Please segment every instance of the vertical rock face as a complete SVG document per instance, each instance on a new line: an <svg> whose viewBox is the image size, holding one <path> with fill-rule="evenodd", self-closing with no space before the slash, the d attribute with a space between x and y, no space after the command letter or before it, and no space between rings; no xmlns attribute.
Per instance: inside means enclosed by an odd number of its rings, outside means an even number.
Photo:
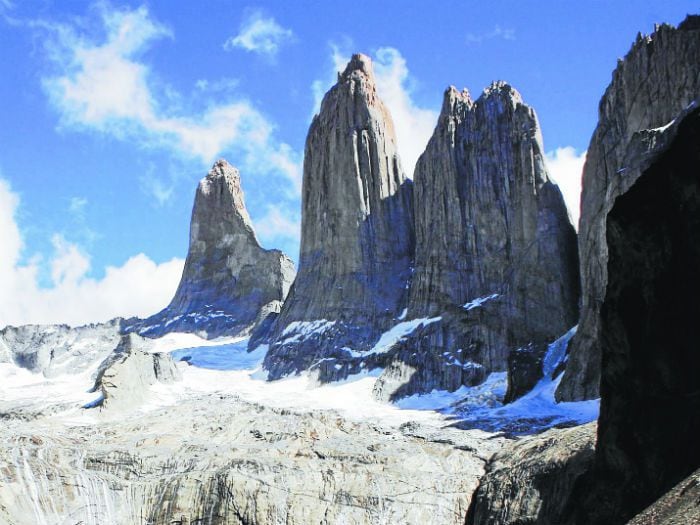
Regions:
<svg viewBox="0 0 700 525"><path fill-rule="evenodd" d="M267 313L278 311L294 278L294 267L290 259L279 250L265 250L260 246L244 203L239 171L224 160L218 160L206 177L200 181L195 198L190 229L190 244L183 275L176 293L169 306L158 314L131 327L146 336L158 336L168 332L205 332L208 337L245 334Z"/></svg>
<svg viewBox="0 0 700 525"><path fill-rule="evenodd" d="M404 308L414 242L412 227L412 189L402 170L397 152L392 120L386 108L378 97L370 59L362 55L354 55L335 86L324 97L319 114L313 119L306 142L304 165L301 248L298 276L269 338L271 345L265 364L272 378L307 368L316 361L337 354L339 358L348 353L341 349L346 346L361 351L370 348L379 335Z"/></svg>
<svg viewBox="0 0 700 525"><path fill-rule="evenodd" d="M415 270L410 289L408 319L442 316L417 338L396 359L411 363L418 346L424 357L441 356L442 370L459 362L464 372L454 385L441 380L452 376L444 370L429 374L413 373L414 386L402 393L435 388L453 389L481 377L473 373L475 364L490 370L505 370L510 351L533 344L544 348L576 323L578 294L578 263L575 231L570 223L560 191L549 179L545 167L539 126L534 110L525 104L517 91L501 81L490 86L475 103L466 91L460 93L452 87L446 91L441 114L435 131L417 164L414 179L416 237ZM453 354L454 359L445 359L446 353Z"/></svg>
<svg viewBox="0 0 700 525"><path fill-rule="evenodd" d="M700 108L682 113L667 130L639 133L631 141L637 162L627 165L637 181L625 194L617 198L607 218L607 290L600 312L600 337L602 354L601 407L595 466L588 486L580 491L587 496L578 521L594 524L624 523L700 467L700 449L697 444L700 427L700 337L697 331L697 321L700 317L700 142Z"/></svg>
<svg viewBox="0 0 700 525"><path fill-rule="evenodd" d="M618 196L626 192L636 179L627 164L634 150L630 150L630 144L635 132L664 127L700 95L700 69L697 64L700 53L700 16L689 16L677 29L665 24L657 28L654 34L648 37L639 36L625 59L619 62L611 84L602 98L599 109L599 123L591 140L584 169L579 236L579 249L581 260L582 308L578 331L572 343L566 371L557 393L557 399L567 401L599 397L601 361L600 309L606 290L608 250L605 231L606 217Z"/></svg>

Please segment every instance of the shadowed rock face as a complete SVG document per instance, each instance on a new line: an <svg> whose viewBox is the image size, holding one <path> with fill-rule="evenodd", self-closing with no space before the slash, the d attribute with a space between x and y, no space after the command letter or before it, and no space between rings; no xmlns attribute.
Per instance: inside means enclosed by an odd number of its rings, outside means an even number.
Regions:
<svg viewBox="0 0 700 525"><path fill-rule="evenodd" d="M503 82L492 84L475 103L466 91L458 92L453 86L446 91L437 127L416 167L414 183L416 238L415 269L410 288L407 319L441 316L441 320L411 337L395 360L415 367L410 387L397 390L388 397L439 388L453 389L481 380L489 370L506 370L509 352L535 344L542 348L576 324L579 281L576 237L559 190L547 177L538 122L534 110L522 102L519 92ZM436 373L422 374L420 362L431 362L440 355ZM454 374L456 362L465 373ZM388 373L396 375L396 363Z"/></svg>
<svg viewBox="0 0 700 525"><path fill-rule="evenodd" d="M634 148L630 149L630 142L636 132L665 126L700 95L700 70L697 65L700 54L700 16L690 16L677 28L663 24L649 37L639 36L625 59L619 62L611 83L601 101L599 109L599 123L590 142L583 174L579 239L579 250L581 261L582 307L578 330L572 342L569 359L564 377L557 392L557 399L567 401L595 398L599 396L601 342L600 327L600 307L604 298L607 281L606 217L617 197L622 194L636 181L629 167L629 159L633 158Z"/></svg>
<svg viewBox="0 0 700 525"><path fill-rule="evenodd" d="M224 160L218 160L206 177L200 181L195 198L190 229L190 244L183 274L176 294L167 308L148 319L133 324L127 331L137 331L143 336L156 337L169 332L204 332L211 338L223 335L243 335L249 333L253 326L271 312L278 312L294 277L294 267L290 259L279 250L266 250L261 247L256 237L251 220L246 209L238 170Z"/></svg>
<svg viewBox="0 0 700 525"><path fill-rule="evenodd" d="M700 313L700 148L700 108L681 117L666 133L639 134L633 142L641 152L644 145L657 145L645 155L639 155L641 167L630 167L639 175L633 186L617 199L607 218L608 263L606 296L601 311L602 374L601 379L601 407L595 467L581 493L586 495L578 519L579 523L622 524L700 467L700 449L697 445L700 432L700 337L696 328Z"/></svg>
<svg viewBox="0 0 700 525"><path fill-rule="evenodd" d="M298 275L280 315L268 338L271 344L265 364L272 378L307 368L320 359L337 354L339 358L347 354L340 348L347 346L360 351L368 349L404 308L414 241L412 227L412 189L400 166L391 116L377 95L370 59L362 55L354 55L338 82L324 97L319 114L313 119L306 142L304 164L301 247ZM330 321L322 329L309 334L312 322ZM251 344L256 344L265 338L255 338Z"/></svg>

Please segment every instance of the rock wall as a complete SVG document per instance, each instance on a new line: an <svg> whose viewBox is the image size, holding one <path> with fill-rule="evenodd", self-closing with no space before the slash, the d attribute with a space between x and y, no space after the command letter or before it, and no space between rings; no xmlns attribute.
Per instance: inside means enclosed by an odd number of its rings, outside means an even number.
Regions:
<svg viewBox="0 0 700 525"><path fill-rule="evenodd" d="M324 97L319 114L314 117L306 140L302 197L302 224L299 272L278 319L267 338L271 345L265 365L272 379L307 368L325 358L349 359L350 355L341 348L347 347L360 352L368 350L406 306L407 287L414 244L411 182L405 178L396 149L395 133L390 115L378 96L370 59L362 55L354 55L335 86ZM266 339L255 337L252 346Z"/></svg>
<svg viewBox="0 0 700 525"><path fill-rule="evenodd" d="M415 268L411 282L407 319L441 317L438 321L407 339L387 374L397 375L396 370L409 365L412 371L404 374L410 382L393 389L390 397L435 389L453 389L481 381L489 371L506 369L510 354L520 348L543 348L577 323L579 282L576 237L558 187L549 180L544 163L542 141L536 114L508 83L493 83L474 103L467 92L449 88L445 93L442 110L434 133L417 163L414 178L414 199L416 234Z"/></svg>
<svg viewBox="0 0 700 525"><path fill-rule="evenodd" d="M279 250L266 250L260 246L246 208L238 170L224 160L218 160L206 177L201 180L197 189L191 220L189 249L182 277L174 298L166 309L145 320L132 321L125 331L134 331L148 337L157 337L170 332L193 332L213 338L223 335L247 335L267 314L278 312L295 276L293 262Z"/></svg>
<svg viewBox="0 0 700 525"><path fill-rule="evenodd" d="M700 373L700 338L695 327L700 316L700 130L700 111L696 102L690 110L680 115L668 129L637 134L631 142L638 153L629 168L636 177L633 186L617 199L607 218L607 290L601 309L600 333L602 347L601 405L595 467L579 494L585 494L577 516L579 523L606 524L624 523L700 467L700 450L697 446L697 437L700 433L700 397L698 393Z"/></svg>
<svg viewBox="0 0 700 525"><path fill-rule="evenodd" d="M599 122L589 145L583 176L579 238L579 252L581 260L582 308L578 331L572 343L566 371L557 393L558 400L569 401L599 397L601 343L600 326L600 308L606 291L608 250L606 240L606 218L617 197L625 192L635 181L635 176L628 167L629 159L633 158L634 151L628 149L635 132L664 127L700 95L700 70L697 65L700 54L700 16L690 16L677 28L665 24L658 27L650 37L640 35L625 58L618 62L611 84L606 91L599 105Z"/></svg>

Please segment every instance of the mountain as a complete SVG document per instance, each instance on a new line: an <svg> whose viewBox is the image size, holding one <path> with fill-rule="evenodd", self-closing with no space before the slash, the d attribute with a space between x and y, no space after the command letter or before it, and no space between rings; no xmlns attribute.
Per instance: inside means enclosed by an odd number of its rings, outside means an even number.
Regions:
<svg viewBox="0 0 700 525"><path fill-rule="evenodd" d="M371 349L382 333L392 325L405 307L414 245L412 187L403 172L396 148L395 130L388 111L378 96L370 58L359 54L353 56L337 83L324 97L319 114L314 117L306 140L303 175L301 248L297 277L279 316L269 335L253 339L251 347L268 340L270 347L264 364L272 379L310 368L315 363L325 360L320 372L324 379L338 378L359 370L361 361L353 356Z"/></svg>
<svg viewBox="0 0 700 525"><path fill-rule="evenodd" d="M700 96L700 75L698 71L698 58L700 54L700 34L697 16L691 16L676 28L667 24L659 25L651 36L638 35L636 41L624 59L619 61L611 82L600 102L598 124L591 139L583 172L579 237L579 251L581 262L582 304L578 331L571 344L566 371L557 393L557 399L564 401L598 398L601 369L600 307L604 299L607 282L608 249L606 242L606 218L617 198L631 187L640 173L629 169L638 152L632 143L636 133L665 127Z"/></svg>
<svg viewBox="0 0 700 525"><path fill-rule="evenodd" d="M383 397L395 397L438 388L452 390L481 381L489 371L511 369L511 386L507 399L515 399L534 386L541 375L541 360L547 345L576 324L579 285L576 237L561 194L546 172L540 128L534 110L523 102L521 95L507 83L497 81L474 102L467 91L446 90L436 129L417 163L414 178L414 199L416 239L415 266L410 287L407 319L440 318L407 338L383 379L388 390ZM524 374L528 361L540 362Z"/></svg>
<svg viewBox="0 0 700 525"><path fill-rule="evenodd" d="M183 274L174 298L164 310L147 319L127 323L124 332L135 332L148 337L157 337L170 332L189 332L204 333L209 339L224 335L246 335L270 313L278 312L296 273L292 261L279 250L266 250L261 247L246 208L238 170L223 159L217 161L207 175L198 185L191 219L189 248Z"/></svg>

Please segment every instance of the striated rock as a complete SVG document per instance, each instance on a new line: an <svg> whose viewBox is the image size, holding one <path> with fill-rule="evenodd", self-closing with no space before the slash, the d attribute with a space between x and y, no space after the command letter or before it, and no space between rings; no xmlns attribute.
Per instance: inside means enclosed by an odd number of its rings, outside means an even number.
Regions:
<svg viewBox="0 0 700 525"><path fill-rule="evenodd" d="M280 251L263 249L258 242L252 223L245 206L239 171L224 160L219 160L199 183L192 212L189 249L182 278L174 298L166 309L145 320L134 322L126 331L135 331L147 337L156 337L171 332L196 332L212 339L224 335L247 335L260 320L262 312L278 312L295 275L292 261Z"/></svg>
<svg viewBox="0 0 700 525"><path fill-rule="evenodd" d="M101 418L98 425L63 425L54 420L16 422L0 427L0 522L18 525L34 525L38 523L137 524L169 525L173 523L221 525L264 525L278 522L291 525L351 523L360 525L421 523L462 524L486 459L498 446L496 440L454 430L447 438L440 429L434 435L407 427L405 432L375 423L349 421L332 412L299 412L247 403L235 396L211 395L183 399L175 405L146 412L135 412L116 419Z"/></svg>
<svg viewBox="0 0 700 525"><path fill-rule="evenodd" d="M92 391L101 393L100 398L89 407L99 406L105 408L135 408L149 397L149 387L158 382L169 383L180 380L181 376L170 354L157 352L152 353L142 350L149 345L143 338L135 334L123 335L118 346L99 367L95 383Z"/></svg>
<svg viewBox="0 0 700 525"><path fill-rule="evenodd" d="M541 434L521 439L505 447L491 459L472 499L466 521L467 525L558 525L563 523L571 493L577 479L587 471L593 463L596 423L568 429L553 429Z"/></svg>
<svg viewBox="0 0 700 525"><path fill-rule="evenodd" d="M628 525L683 525L700 523L700 470L698 470L684 480L649 507L630 521Z"/></svg>
<svg viewBox="0 0 700 525"><path fill-rule="evenodd" d="M524 104L519 93L503 81L490 86L475 103L466 91L447 89L437 127L416 167L414 181L416 240L415 269L411 283L407 319L440 316L441 320L409 338L404 349L397 351L394 360L417 367L409 385L394 393L394 397L438 388L451 390L483 380L487 371L506 370L510 352L529 346L544 349L577 322L578 270L576 236L559 189L547 176L537 116L532 108ZM387 373L395 374L394 370L402 365L393 365ZM421 367L430 367L429 373L421 373Z"/></svg>
<svg viewBox="0 0 700 525"><path fill-rule="evenodd" d="M579 249L581 261L582 307L578 331L573 341L565 375L557 393L558 399L566 401L595 398L599 396L601 361L600 307L606 291L608 250L606 239L606 218L616 199L630 188L641 172L629 170L630 159L634 160L634 146L629 145L636 132L664 127L700 96L700 70L697 65L700 54L700 16L690 16L677 28L663 24L650 36L639 36L624 60L619 62L610 85L602 98L599 109L599 122L589 145L583 176L579 238Z"/></svg>
<svg viewBox="0 0 700 525"><path fill-rule="evenodd" d="M265 364L271 379L309 368L320 360L331 358L339 360L343 376L360 364L344 347L360 353L369 350L405 307L414 241L412 227L412 186L405 177L398 157L392 120L385 106L378 97L370 59L363 55L354 55L335 86L324 97L319 114L315 116L309 130L305 148L302 208L302 228L299 273L279 316L269 334L256 335L251 342L251 347L266 341L271 345Z"/></svg>
<svg viewBox="0 0 700 525"><path fill-rule="evenodd" d="M695 329L700 313L700 126L700 105L696 102L665 129L638 133L632 139L627 151L635 151L626 164L635 183L615 201L606 221L607 261L607 289L600 313L599 332L602 352L601 405L595 467L578 491L582 495L577 517L579 523L606 524L624 523L700 467L700 450L696 444L700 429L700 396L698 392L700 373L700 337Z"/></svg>

